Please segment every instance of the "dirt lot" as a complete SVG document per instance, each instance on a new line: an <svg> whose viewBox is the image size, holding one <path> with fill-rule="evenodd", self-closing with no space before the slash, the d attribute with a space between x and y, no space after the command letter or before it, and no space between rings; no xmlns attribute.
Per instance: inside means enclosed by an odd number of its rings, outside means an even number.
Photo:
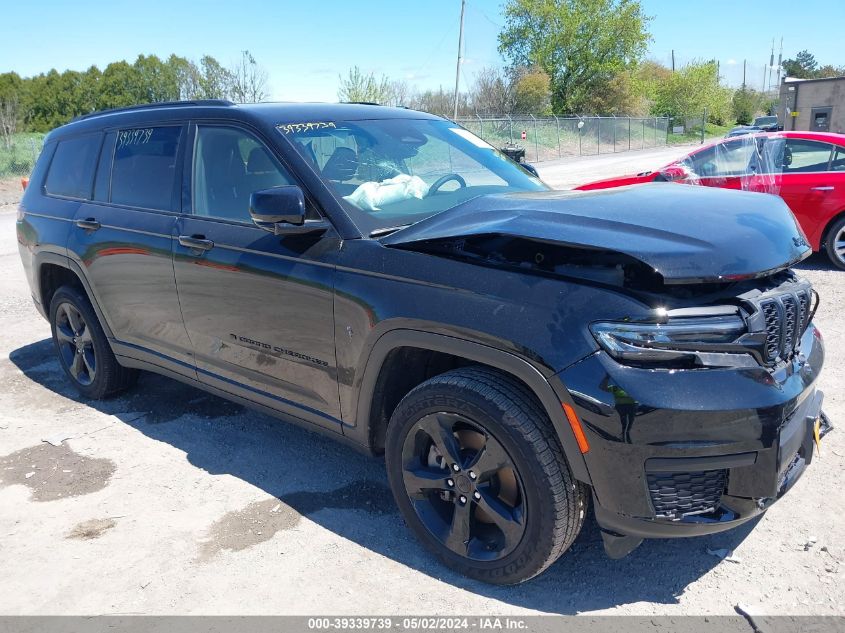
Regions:
<svg viewBox="0 0 845 633"><path fill-rule="evenodd" d="M157 376L145 374L130 395L102 403L81 402L67 385L53 356L48 326L32 308L17 253L13 206L0 207L0 376L4 396L0 402L0 569L0 614L204 613L209 614L491 614L495 613L732 614L738 602L761 614L845 614L845 477L845 425L825 438L822 455L790 493L755 524L726 534L687 540L646 542L628 558L616 562L605 558L596 526L590 522L570 552L538 579L514 588L493 588L455 575L432 560L414 541L394 509L381 463L322 438ZM845 273L834 272L816 256L800 268L823 296L816 321L824 333L829 357L820 386L826 391L826 409L835 424L845 421L842 391L845 356ZM657 166L683 150L672 149L545 164L542 175L557 185ZM733 549L733 561L724 561L707 551Z"/></svg>

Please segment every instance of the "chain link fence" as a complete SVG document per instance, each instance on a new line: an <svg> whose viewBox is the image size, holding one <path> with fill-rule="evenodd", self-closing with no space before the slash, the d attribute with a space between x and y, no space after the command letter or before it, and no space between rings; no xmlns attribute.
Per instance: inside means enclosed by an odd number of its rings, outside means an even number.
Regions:
<svg viewBox="0 0 845 633"><path fill-rule="evenodd" d="M29 176L42 149L44 135L35 133L22 133L0 138L0 180L11 180Z"/></svg>
<svg viewBox="0 0 845 633"><path fill-rule="evenodd" d="M477 117L458 117L457 122L497 148L510 144L520 144L526 151L525 159L531 162L540 162L568 156L584 156L666 146L672 128L669 118L662 117L640 118L618 117ZM12 180L29 176L43 145L44 134L22 133L0 139L0 180Z"/></svg>
<svg viewBox="0 0 845 633"><path fill-rule="evenodd" d="M509 144L520 144L526 151L525 159L530 162L540 162L570 156L584 156L666 146L669 129L669 119L664 117L639 118L619 117L460 117L455 121L495 147L501 148Z"/></svg>

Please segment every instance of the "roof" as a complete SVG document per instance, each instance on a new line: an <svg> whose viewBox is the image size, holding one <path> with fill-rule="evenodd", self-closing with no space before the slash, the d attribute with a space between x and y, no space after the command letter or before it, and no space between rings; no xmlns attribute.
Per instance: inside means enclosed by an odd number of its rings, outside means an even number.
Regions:
<svg viewBox="0 0 845 633"><path fill-rule="evenodd" d="M61 136L121 126L136 126L153 122L182 121L193 118L212 118L250 121L264 125L349 120L416 118L423 119L438 119L435 115L410 109L358 103L275 103L237 104L222 100L199 100L144 104L85 114L50 133Z"/></svg>
<svg viewBox="0 0 845 633"><path fill-rule="evenodd" d="M845 80L845 76L833 76L835 77L813 78L806 78L785 77L782 83L787 83L792 84L796 83L817 82L839 80Z"/></svg>

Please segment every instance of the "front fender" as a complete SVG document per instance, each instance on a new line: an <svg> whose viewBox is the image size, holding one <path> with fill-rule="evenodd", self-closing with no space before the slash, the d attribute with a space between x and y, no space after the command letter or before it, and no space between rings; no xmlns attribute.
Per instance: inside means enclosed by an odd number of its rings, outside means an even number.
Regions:
<svg viewBox="0 0 845 633"><path fill-rule="evenodd" d="M357 443L369 445L373 397L380 372L389 353L397 348L408 347L446 353L495 368L518 379L528 387L537 398L546 412L558 436L574 476L581 481L590 482L586 467L573 432L564 414L562 403L573 404L568 392L556 377L551 383L539 370L524 359L505 351L479 343L441 334L410 329L395 329L381 335L373 346L364 369L356 381L354 391L357 397L354 409L355 417L353 424L344 426L344 434Z"/></svg>

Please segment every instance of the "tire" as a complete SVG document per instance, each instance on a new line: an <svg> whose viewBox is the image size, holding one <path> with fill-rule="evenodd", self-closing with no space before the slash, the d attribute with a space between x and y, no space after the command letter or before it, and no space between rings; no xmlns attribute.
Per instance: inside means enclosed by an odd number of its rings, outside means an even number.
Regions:
<svg viewBox="0 0 845 633"><path fill-rule="evenodd" d="M824 249L829 259L835 267L841 270L845 270L845 217L842 217L833 223L827 232L824 244ZM837 241L840 245L837 250Z"/></svg>
<svg viewBox="0 0 845 633"><path fill-rule="evenodd" d="M409 527L426 547L447 566L471 578L494 584L518 584L544 571L567 550L580 532L587 510L587 487L574 479L551 424L536 398L520 383L501 373L485 367L467 367L443 373L422 383L405 396L391 417L387 431L385 454L389 482L398 507Z"/></svg>
<svg viewBox="0 0 845 633"><path fill-rule="evenodd" d="M118 363L90 302L84 294L71 286L63 286L54 293L49 310L52 337L59 362L65 373L79 393L86 398L97 400L118 394L134 384L138 376L138 370L123 367Z"/></svg>

